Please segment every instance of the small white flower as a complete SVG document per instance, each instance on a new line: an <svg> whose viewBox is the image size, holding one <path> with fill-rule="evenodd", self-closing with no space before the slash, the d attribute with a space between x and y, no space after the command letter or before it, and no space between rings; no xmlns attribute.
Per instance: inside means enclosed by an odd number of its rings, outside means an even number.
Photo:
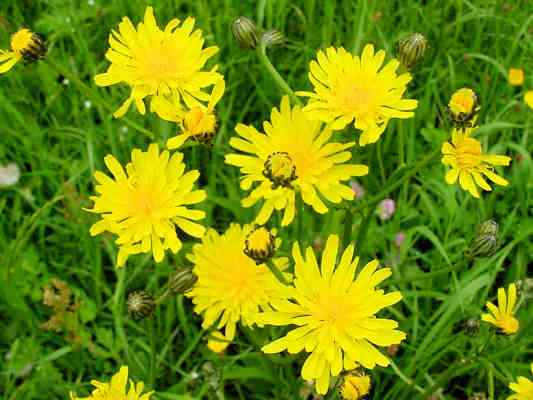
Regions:
<svg viewBox="0 0 533 400"><path fill-rule="evenodd" d="M92 105L91 101L87 100L86 101L85 99L84 104L85 109L90 109Z"/></svg>
<svg viewBox="0 0 533 400"><path fill-rule="evenodd" d="M19 181L20 175L20 170L18 166L14 163L10 163L5 166L0 166L0 186L10 186L15 185Z"/></svg>
<svg viewBox="0 0 533 400"><path fill-rule="evenodd" d="M70 82L67 78L64 78L61 83L66 86L68 86Z"/></svg>

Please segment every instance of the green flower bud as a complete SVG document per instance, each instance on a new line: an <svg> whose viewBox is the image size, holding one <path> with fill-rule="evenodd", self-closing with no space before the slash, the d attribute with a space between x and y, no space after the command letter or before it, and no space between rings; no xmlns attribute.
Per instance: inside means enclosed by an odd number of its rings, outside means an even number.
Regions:
<svg viewBox="0 0 533 400"><path fill-rule="evenodd" d="M248 49L255 49L258 43L258 32L256 27L253 21L246 17L240 16L233 22L232 27L232 32L234 37L241 48Z"/></svg>
<svg viewBox="0 0 533 400"><path fill-rule="evenodd" d="M130 293L127 300L127 308L129 313L133 319L137 320L141 320L150 316L153 312L156 306L153 296L149 293L144 291L136 291Z"/></svg>
<svg viewBox="0 0 533 400"><path fill-rule="evenodd" d="M414 33L398 41L397 48L397 56L400 62L405 68L410 69L422 60L427 47L427 40L422 34L418 33Z"/></svg>
<svg viewBox="0 0 533 400"><path fill-rule="evenodd" d="M180 268L171 274L168 283L168 289L174 294L182 294L192 289L192 288L197 281L198 280L198 276L194 274L192 268Z"/></svg>
<svg viewBox="0 0 533 400"><path fill-rule="evenodd" d="M270 30L266 32L264 32L261 36L261 42L266 46L264 47L269 47L281 44L284 40L284 37L282 33L278 31L274 30Z"/></svg>
<svg viewBox="0 0 533 400"><path fill-rule="evenodd" d="M498 239L498 224L492 220L488 220L478 226L477 235L465 252L465 254L468 258L487 257L495 253L499 246Z"/></svg>

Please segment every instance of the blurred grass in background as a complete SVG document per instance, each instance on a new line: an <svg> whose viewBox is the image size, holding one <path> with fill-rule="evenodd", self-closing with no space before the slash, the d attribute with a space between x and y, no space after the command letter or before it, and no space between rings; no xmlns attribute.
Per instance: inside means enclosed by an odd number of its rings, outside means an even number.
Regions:
<svg viewBox="0 0 533 400"><path fill-rule="evenodd" d="M495 298L496 288L532 275L532 141L533 113L522 100L523 91L510 86L506 79L508 67L522 67L526 74L524 89L533 89L533 5L531 1L459 0L396 1L238 0L157 1L153 5L160 26L175 17L195 16L209 43L220 46L217 62L226 78L227 90L218 108L220 127L213 147L192 146L185 151L189 167L201 170L201 183L209 192L207 224L220 230L233 221L249 223L255 210L241 209L237 170L222 163L237 121L260 127L282 95L252 53L239 49L231 36L230 23L240 15L251 17L263 28L277 29L287 36L287 44L270 51L272 61L294 89L308 89L307 67L317 50L334 44L358 53L368 41L392 54L397 40L412 31L422 32L431 43L424 62L415 70L409 97L420 100L414 119L391 122L379 143L355 150L355 159L370 166L370 174L358 181L371 198L450 137L445 108L452 91L465 86L475 89L481 101L479 136L488 152L511 155L513 162L503 173L511 184L475 199L444 182L444 169L439 159L388 195L397 203L393 218L382 222L370 206L357 216L355 230L368 229L365 241L356 245L364 263L375 256L395 270L390 284L397 284L405 299L391 311L409 337L393 360L394 368L373 370L374 399L427 398L436 391L439 399L463 399L476 392L485 392L494 400L507 395L506 384L519 374L527 376L533 345L531 304L524 301L518 313L522 328L515 337L496 337L485 346L489 333L485 325L474 339L452 330L463 318L478 318L487 298ZM134 147L146 148L151 140L163 145L177 128L172 124L131 111L124 120L116 120L110 115L124 100L127 88L96 89L92 77L106 68L107 36L124 15L137 24L149 3L124 1L3 0L0 4L0 44L6 49L10 33L24 24L45 35L49 44L48 62L17 67L0 79L0 165L15 161L23 171L19 184L0 192L0 397L7 399L65 399L71 389L81 395L89 392L89 379L106 380L125 363L136 380L149 381L148 363L150 351L145 324L130 321L123 306L126 293L141 288L157 292L172 269L183 264L191 244L156 266L148 255L133 257L124 271L113 268L116 249L111 237L90 238L89 228L95 217L83 211L93 190L92 172L104 168L103 157L110 152L124 163ZM159 399L220 398L222 385L227 399L298 399L305 386L298 373L303 355L264 356L259 349L271 334L271 329L243 330L225 356L215 355L205 348L205 336L188 300L179 297L156 311L158 376L154 388ZM78 307L69 324L71 332L44 331L41 326L52 313L42 302L42 288L55 277L68 283ZM475 234L475 225L491 217L500 223L502 249L493 256L470 264L464 260L463 251ZM320 245L320 239L343 230L344 210L336 209L322 217L307 212L303 243ZM410 277L461 264L459 272L431 275L427 279L413 281ZM287 252L296 236L296 225L282 232L282 252ZM403 231L407 238L399 249L394 244L394 236ZM345 138L357 134L352 127L340 134ZM86 86L82 91L72 77Z"/></svg>

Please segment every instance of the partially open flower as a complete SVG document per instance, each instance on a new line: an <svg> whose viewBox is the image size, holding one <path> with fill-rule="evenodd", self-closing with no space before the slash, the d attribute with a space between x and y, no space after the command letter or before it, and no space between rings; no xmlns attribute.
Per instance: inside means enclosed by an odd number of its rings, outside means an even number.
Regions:
<svg viewBox="0 0 533 400"><path fill-rule="evenodd" d="M47 47L43 38L39 35L26 28L22 28L16 32L11 37L11 51L5 50L0 50L0 74L7 72L18 62L23 59L28 62L32 62L44 58L47 51Z"/></svg>
<svg viewBox="0 0 533 400"><path fill-rule="evenodd" d="M473 127L479 110L480 109L476 93L471 88L462 88L453 93L448 105L448 111L453 123L456 127L461 129Z"/></svg>
<svg viewBox="0 0 533 400"><path fill-rule="evenodd" d="M264 263L272 257L280 243L280 239L275 239L276 230L270 231L263 226L256 226L253 230L249 232L245 240L244 253L251 258L258 264Z"/></svg>
<svg viewBox="0 0 533 400"><path fill-rule="evenodd" d="M371 388L371 384L370 377L364 374L353 373L355 374L350 374L344 377L344 381L341 387L340 391L341 395L344 400L358 400L362 399L369 394Z"/></svg>
<svg viewBox="0 0 533 400"><path fill-rule="evenodd" d="M515 86L520 86L523 84L524 80L524 73L523 69L519 68L510 68L508 74L508 80L510 85Z"/></svg>
<svg viewBox="0 0 533 400"><path fill-rule="evenodd" d="M498 308L491 302L487 302L486 305L490 312L481 315L482 320L491 324L498 328L501 333L508 335L516 333L519 329L519 321L514 316L514 310L517 298L516 284L509 284L507 295L504 288L499 288L497 296L498 300Z"/></svg>

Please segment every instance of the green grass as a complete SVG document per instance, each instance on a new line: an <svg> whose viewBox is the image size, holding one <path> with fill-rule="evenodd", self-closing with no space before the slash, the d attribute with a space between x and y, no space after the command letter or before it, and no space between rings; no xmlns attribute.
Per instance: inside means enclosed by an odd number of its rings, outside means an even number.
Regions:
<svg viewBox="0 0 533 400"><path fill-rule="evenodd" d="M239 171L222 163L237 121L259 126L283 95L252 53L239 49L231 36L230 23L239 15L250 16L266 28L278 29L288 37L286 45L269 51L273 63L293 89L310 89L306 68L318 48L334 45L358 52L367 41L392 53L397 39L413 31L423 32L431 43L424 62L416 71L408 93L420 103L413 119L391 123L379 143L355 150L355 158L370 165L371 174L359 180L368 193L357 206L353 236L363 263L375 257L394 267L394 275L382 287L401 290L405 299L383 315L392 315L409 336L393 359L395 367L374 369L372 399L425 399L435 392L438 399L465 399L475 392L485 392L490 399L504 399L508 394L507 384L519 375L529 376L529 363L533 361L533 315L530 301L522 300L518 314L522 329L513 337L495 336L485 323L474 338L453 331L454 325L465 318L478 318L487 299L494 299L498 287L532 276L532 114L522 99L523 91L507 85L506 72L510 66L522 66L527 77L523 88L533 88L533 9L529 1L465 0L390 1L276 0L250 1L226 0L162 0L154 3L157 20L163 25L173 17L195 16L209 43L221 47L216 61L226 78L227 90L219 106L220 126L214 147L191 146L185 150L188 167L201 170L201 184L209 190L207 225L223 230L232 221L247 223L253 219L254 210L240 208ZM3 0L0 5L0 42L5 49L11 32L24 24L48 36L50 62L21 66L0 77L0 164L14 161L23 169L19 184L0 192L0 399L66 399L70 389L81 395L90 392L90 379L108 380L120 365L128 364L132 378L150 383L151 346L148 325L129 320L124 307L126 293L139 288L161 293L170 270L184 263L192 241L178 254L155 266L149 255L132 257L126 269L115 270L116 247L110 236L89 237L89 228L96 218L83 210L94 190L92 172L104 168L103 157L110 152L124 163L134 147L146 148L152 140L162 145L177 130L172 124L130 111L125 119L113 119L109 110L117 109L127 94L125 87L96 88L91 77L106 68L107 36L125 14L135 22L141 18L146 5L124 0L87 2L62 0ZM205 335L188 299L177 297L158 308L154 317L157 372L154 387L157 399L297 399L304 383L299 374L304 355L264 356L259 349L271 335L280 336L281 329L242 329L225 356L212 355L205 345ZM444 182L444 168L437 158L384 193L428 154L439 149L451 130L444 113L451 92L465 85L475 89L481 101L479 137L487 151L513 156L512 166L502 171L511 185L495 189L478 200ZM78 332L82 338L81 345L70 342L64 332L43 331L40 327L52 314L42 303L42 287L54 277L67 282L79 303ZM297 237L296 225L281 232L284 253L296 239L307 245L332 233L343 234L345 210L334 209L322 217L307 211L301 237ZM491 218L500 223L501 249L491 257L467 262L462 253L475 234L476 224ZM376 216L373 201L380 192L396 201L397 210L392 219L382 223ZM394 235L401 230L408 236L400 251L394 249ZM84 83L84 90L73 81L64 86L58 69ZM453 272L434 274L445 267ZM349 127L344 137L356 133Z"/></svg>

